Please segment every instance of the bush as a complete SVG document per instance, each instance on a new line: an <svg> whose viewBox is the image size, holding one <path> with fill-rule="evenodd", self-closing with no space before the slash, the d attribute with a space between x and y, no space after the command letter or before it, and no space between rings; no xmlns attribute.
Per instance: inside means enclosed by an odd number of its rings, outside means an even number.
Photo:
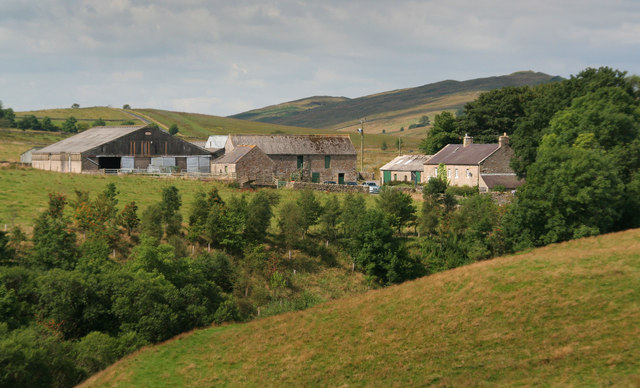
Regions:
<svg viewBox="0 0 640 388"><path fill-rule="evenodd" d="M479 193L478 189L479 188L466 185L464 186L450 186L446 189L446 193L450 195L457 196L469 197Z"/></svg>

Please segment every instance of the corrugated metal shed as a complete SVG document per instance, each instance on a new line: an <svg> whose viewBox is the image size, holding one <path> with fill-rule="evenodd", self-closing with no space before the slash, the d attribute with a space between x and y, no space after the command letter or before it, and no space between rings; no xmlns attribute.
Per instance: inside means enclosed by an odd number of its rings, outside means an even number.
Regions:
<svg viewBox="0 0 640 388"><path fill-rule="evenodd" d="M268 155L356 155L355 149L348 135L289 135L275 134L273 135L230 135L228 140L234 148L238 145L255 145Z"/></svg>
<svg viewBox="0 0 640 388"><path fill-rule="evenodd" d="M499 144L471 144L465 147L461 144L449 144L429 159L425 164L432 165L437 165L441 163L449 165L473 165L478 164L493 153L499 148Z"/></svg>
<svg viewBox="0 0 640 388"><path fill-rule="evenodd" d="M143 124L136 126L95 127L43 148L37 151L37 153L81 153L131 133L145 127Z"/></svg>
<svg viewBox="0 0 640 388"><path fill-rule="evenodd" d="M423 171L425 162L433 155L402 155L395 158L391 161L380 168L380 170L395 171Z"/></svg>

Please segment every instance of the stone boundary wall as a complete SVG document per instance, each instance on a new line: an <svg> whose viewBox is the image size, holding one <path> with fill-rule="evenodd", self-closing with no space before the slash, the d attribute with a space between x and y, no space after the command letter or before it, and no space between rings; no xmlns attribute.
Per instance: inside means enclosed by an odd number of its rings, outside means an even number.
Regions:
<svg viewBox="0 0 640 388"><path fill-rule="evenodd" d="M304 190L308 189L312 190L330 192L341 192L364 193L369 193L369 188L361 185L355 186L351 185L333 184L321 184L305 182L297 182L293 181L291 182L287 182L286 187L297 190Z"/></svg>

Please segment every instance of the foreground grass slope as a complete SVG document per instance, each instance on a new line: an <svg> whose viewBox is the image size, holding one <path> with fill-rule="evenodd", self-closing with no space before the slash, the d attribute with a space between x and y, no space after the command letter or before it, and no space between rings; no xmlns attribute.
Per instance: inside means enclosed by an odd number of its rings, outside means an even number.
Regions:
<svg viewBox="0 0 640 388"><path fill-rule="evenodd" d="M633 386L640 382L640 229L553 245L527 253L475 264L400 285L324 304L302 312L286 314L246 324L209 328L181 336L162 345L145 349L123 360L87 381L84 386L266 386L421 385L604 385Z"/></svg>

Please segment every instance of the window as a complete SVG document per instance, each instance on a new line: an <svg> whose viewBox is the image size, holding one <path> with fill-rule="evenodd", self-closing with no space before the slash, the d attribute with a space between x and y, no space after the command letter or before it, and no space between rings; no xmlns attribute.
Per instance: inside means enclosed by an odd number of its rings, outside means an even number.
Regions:
<svg viewBox="0 0 640 388"><path fill-rule="evenodd" d="M303 167L303 163L304 159L303 155L298 155L297 158L297 169L302 169Z"/></svg>
<svg viewBox="0 0 640 388"><path fill-rule="evenodd" d="M435 167L434 170L433 176L436 177L437 177L437 167Z"/></svg>
<svg viewBox="0 0 640 388"><path fill-rule="evenodd" d="M447 170L447 177L450 178L451 178L451 170L449 167Z"/></svg>
<svg viewBox="0 0 640 388"><path fill-rule="evenodd" d="M397 181L397 174L394 174L394 179L392 180Z"/></svg>
<svg viewBox="0 0 640 388"><path fill-rule="evenodd" d="M457 180L459 176L458 173L458 168L455 168L455 177Z"/></svg>
<svg viewBox="0 0 640 388"><path fill-rule="evenodd" d="M325 167L326 169L330 168L331 161L331 157L330 155L326 155L325 158Z"/></svg>
<svg viewBox="0 0 640 388"><path fill-rule="evenodd" d="M469 169L466 169L466 175L467 179L470 179L471 177L471 173Z"/></svg>

